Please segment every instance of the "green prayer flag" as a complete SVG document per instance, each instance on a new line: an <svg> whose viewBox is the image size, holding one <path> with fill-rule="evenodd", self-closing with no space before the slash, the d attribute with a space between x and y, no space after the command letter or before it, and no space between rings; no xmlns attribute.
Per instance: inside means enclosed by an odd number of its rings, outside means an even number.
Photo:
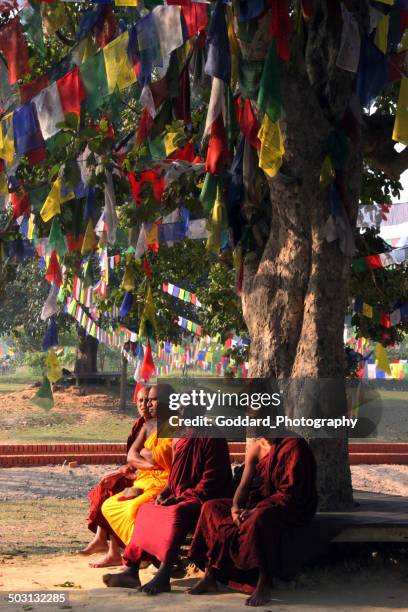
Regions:
<svg viewBox="0 0 408 612"><path fill-rule="evenodd" d="M205 177L204 183L202 188L201 193L199 198L204 210L207 214L211 212L217 195L218 180L217 176L207 173Z"/></svg>
<svg viewBox="0 0 408 612"><path fill-rule="evenodd" d="M105 64L104 55L102 51L100 51L92 56L80 66L80 75L86 91L86 105L90 113L93 114L104 104L109 93L108 88Z"/></svg>
<svg viewBox="0 0 408 612"><path fill-rule="evenodd" d="M282 101L280 87L280 76L279 61L276 50L276 44L274 39L273 39L264 63L257 102L260 107L269 117L272 122L277 122L281 115Z"/></svg>
<svg viewBox="0 0 408 612"><path fill-rule="evenodd" d="M258 97L259 86L262 74L264 63L262 60L254 61L239 57L238 66L238 77L239 87L243 97L248 97L254 99Z"/></svg>
<svg viewBox="0 0 408 612"><path fill-rule="evenodd" d="M54 405L53 395L51 385L49 380L44 375L42 385L37 392L31 400L32 403L42 408L47 409L51 409Z"/></svg>
<svg viewBox="0 0 408 612"><path fill-rule="evenodd" d="M353 270L357 273L364 272L370 269L364 257L361 258L353 259L352 262L352 266Z"/></svg>
<svg viewBox="0 0 408 612"><path fill-rule="evenodd" d="M63 235L58 216L56 214L53 219L48 240L48 245L51 249L56 251L60 256L64 256L67 252L67 246Z"/></svg>
<svg viewBox="0 0 408 612"><path fill-rule="evenodd" d="M25 32L31 40L35 48L41 55L45 55L45 48L42 25L42 20L39 3L34 2L29 4L20 11L20 20Z"/></svg>
<svg viewBox="0 0 408 612"><path fill-rule="evenodd" d="M160 135L159 137L152 140L148 139L148 145L152 161L156 162L161 161L166 158L166 152L163 139Z"/></svg>

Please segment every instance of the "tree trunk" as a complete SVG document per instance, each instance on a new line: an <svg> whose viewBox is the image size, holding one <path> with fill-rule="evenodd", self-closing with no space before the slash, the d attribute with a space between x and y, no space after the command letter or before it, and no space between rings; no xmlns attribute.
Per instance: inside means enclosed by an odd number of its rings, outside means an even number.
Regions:
<svg viewBox="0 0 408 612"><path fill-rule="evenodd" d="M120 410L126 411L127 405L127 379L128 365L128 361L124 355L122 355L121 375L120 384Z"/></svg>
<svg viewBox="0 0 408 612"><path fill-rule="evenodd" d="M260 258L251 253L246 256L242 301L244 315L251 337L250 376L263 378L271 376L283 379L326 379L335 380L338 388L336 412L346 407L344 385L345 357L343 341L344 320L348 291L350 260L340 250L338 241L327 243L325 236L325 228L329 215L327 191L320 189L319 178L324 156L324 143L334 127L311 85L310 70L306 69L304 57L300 55L282 69L281 86L284 110L280 123L285 149L284 164L279 175L273 179L268 179L270 194L270 231ZM342 439L319 439L311 442L318 464L318 486L321 508L330 509L348 508L353 502L346 435ZM350 197L352 223L356 216L362 169L362 159L358 148L351 153L345 173ZM288 398L289 411L296 416L315 414L315 402L298 395ZM332 398L327 398L329 410Z"/></svg>
<svg viewBox="0 0 408 612"><path fill-rule="evenodd" d="M85 374L97 372L97 363L98 341L93 337L86 334L84 329L78 326L78 341L76 349L76 357L74 370L75 374Z"/></svg>

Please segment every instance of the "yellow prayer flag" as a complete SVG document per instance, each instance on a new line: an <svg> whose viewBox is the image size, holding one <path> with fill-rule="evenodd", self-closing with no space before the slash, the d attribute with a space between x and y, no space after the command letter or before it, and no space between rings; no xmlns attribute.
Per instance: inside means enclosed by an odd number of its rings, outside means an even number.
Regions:
<svg viewBox="0 0 408 612"><path fill-rule="evenodd" d="M118 6L131 6L136 7L140 4L140 0L115 0L115 5Z"/></svg>
<svg viewBox="0 0 408 612"><path fill-rule="evenodd" d="M184 289L180 289L178 297L180 300L184 300L185 295L185 291Z"/></svg>
<svg viewBox="0 0 408 612"><path fill-rule="evenodd" d="M389 15L384 15L380 20L377 26L374 41L375 45L382 51L382 53L386 54L388 46L389 17Z"/></svg>
<svg viewBox="0 0 408 612"><path fill-rule="evenodd" d="M393 140L400 142L406 145L408 144L408 77L403 76L401 82L397 110L395 118L393 134L392 135Z"/></svg>
<svg viewBox="0 0 408 612"><path fill-rule="evenodd" d="M75 198L75 194L72 192L67 193L66 195L62 195L62 181L59 177L54 183L48 195L40 212L40 214L44 222L46 222L53 218L57 214L61 214L61 209L60 205L65 202Z"/></svg>
<svg viewBox="0 0 408 612"><path fill-rule="evenodd" d="M35 229L34 218L35 218L33 214L31 214L29 218L28 223L27 238L28 240L32 240L33 239L34 229Z"/></svg>
<svg viewBox="0 0 408 612"><path fill-rule="evenodd" d="M375 354L377 361L377 368L381 369L382 370L386 373L390 375L391 371L386 352L384 347L379 341L376 345L375 350Z"/></svg>
<svg viewBox="0 0 408 612"><path fill-rule="evenodd" d="M213 208L209 225L209 233L207 241L207 249L212 252L218 254L221 246L221 232L222 226L223 208L222 203L221 192L219 186L217 186L217 193Z"/></svg>
<svg viewBox="0 0 408 612"><path fill-rule="evenodd" d="M363 316L367 317L368 318L373 318L373 308L369 304L363 303L362 312Z"/></svg>
<svg viewBox="0 0 408 612"><path fill-rule="evenodd" d="M157 223L153 223L151 228L146 228L145 234L146 236L146 243L149 249L149 246L154 246L159 244L158 235L158 225Z"/></svg>
<svg viewBox="0 0 408 612"><path fill-rule="evenodd" d="M15 149L14 148L14 141L13 118L13 113L11 112L4 116L0 123L0 158L10 163L13 161Z"/></svg>
<svg viewBox="0 0 408 612"><path fill-rule="evenodd" d="M163 140L164 144L166 157L167 157L172 154L176 149L177 151L178 146L176 142L180 135L176 132L168 132L170 133L166 133Z"/></svg>
<svg viewBox="0 0 408 612"><path fill-rule="evenodd" d="M329 155L327 155L324 160L322 165L320 177L320 188L325 189L335 180L335 171L332 165L332 163Z"/></svg>
<svg viewBox="0 0 408 612"><path fill-rule="evenodd" d="M47 370L47 377L51 384L53 384L57 381L62 377L62 370L57 357L55 353L53 348L50 348L48 352L47 357L45 362Z"/></svg>
<svg viewBox="0 0 408 612"><path fill-rule="evenodd" d="M131 265L127 265L125 269L125 272L122 281L122 289L125 291L133 291L135 288L135 271L133 266Z"/></svg>
<svg viewBox="0 0 408 612"><path fill-rule="evenodd" d="M127 53L127 49L129 38L129 34L127 30L125 32L113 40L107 45L103 49L105 64L107 78L108 90L111 95L114 91L117 86L121 90L131 85L136 82L136 76L134 68L131 64Z"/></svg>
<svg viewBox="0 0 408 612"><path fill-rule="evenodd" d="M4 172L1 172L0 175L0 192L3 194L8 194L8 190L7 183L5 177Z"/></svg>
<svg viewBox="0 0 408 612"><path fill-rule="evenodd" d="M379 2L389 5L394 5L395 0L376 0Z"/></svg>
<svg viewBox="0 0 408 612"><path fill-rule="evenodd" d="M150 284L149 284L146 292L144 306L140 322L139 333L139 338L149 338L149 330L147 324L148 322L157 334L156 308L154 302Z"/></svg>
<svg viewBox="0 0 408 612"><path fill-rule="evenodd" d="M95 233L91 219L89 219L87 224L81 249L81 255L86 255L94 251L97 245L98 239Z"/></svg>
<svg viewBox="0 0 408 612"><path fill-rule="evenodd" d="M231 6L226 6L227 27L230 50L231 60L231 84L232 90L234 90L238 77L238 59L239 55L237 38L235 33L234 22L234 18L233 11Z"/></svg>
<svg viewBox="0 0 408 612"><path fill-rule="evenodd" d="M282 164L284 152L284 148L283 141L278 122L275 123L270 120L269 116L265 113L258 136L261 142L261 147L259 155L259 167L270 177L274 177L278 172Z"/></svg>

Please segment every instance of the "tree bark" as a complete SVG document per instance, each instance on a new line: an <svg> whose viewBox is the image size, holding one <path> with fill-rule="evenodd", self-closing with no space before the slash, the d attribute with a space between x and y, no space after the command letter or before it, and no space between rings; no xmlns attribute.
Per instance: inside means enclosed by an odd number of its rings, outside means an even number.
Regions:
<svg viewBox="0 0 408 612"><path fill-rule="evenodd" d="M250 373L251 377L289 379L293 381L286 399L286 409L294 416L319 415L316 404L323 401L298 392L303 378L315 381L329 380L336 385L336 406L332 405L332 397L325 398L324 412L337 415L346 409L344 380L345 358L343 339L344 319L348 293L350 259L341 252L337 241L328 244L325 235L325 226L330 214L327 199L327 190L322 190L319 183L320 173L325 155L324 145L335 124L335 118L341 118L346 109L351 79L342 75L335 65L340 32L330 31L330 16L322 1L315 4L315 24L310 22L306 50L295 49L290 63L281 71L281 87L284 110L280 123L285 149L283 175L268 180L270 195L270 231L260 259L252 253L246 256L242 300L244 315L251 338ZM321 509L343 509L352 506L351 477L348 458L348 441L345 435L340 439L320 439L311 441L318 465L318 489ZM363 165L360 145L351 150L345 174L350 204L349 216L353 227L355 222ZM241 48L245 54L251 53L250 48Z"/></svg>
<svg viewBox="0 0 408 612"><path fill-rule="evenodd" d="M74 369L75 374L85 374L97 372L97 361L98 341L93 337L86 334L84 329L78 326L78 341L76 349L76 357Z"/></svg>

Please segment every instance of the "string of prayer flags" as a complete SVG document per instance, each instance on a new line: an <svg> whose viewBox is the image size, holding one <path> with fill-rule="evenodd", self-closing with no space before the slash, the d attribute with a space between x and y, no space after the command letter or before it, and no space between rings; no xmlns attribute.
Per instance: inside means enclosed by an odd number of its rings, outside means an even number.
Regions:
<svg viewBox="0 0 408 612"><path fill-rule="evenodd" d="M170 283L163 283L162 287L162 291L174 297L192 304L199 308L203 305L201 303L198 299L195 293L185 290Z"/></svg>
<svg viewBox="0 0 408 612"><path fill-rule="evenodd" d="M376 254L353 259L352 264L353 270L358 273L375 269L384 268L393 265L398 265L404 263L408 258L408 247L401 247L386 253Z"/></svg>
<svg viewBox="0 0 408 612"><path fill-rule="evenodd" d="M195 323L180 316L179 316L177 320L177 324L184 329L186 329L199 336L201 336L202 332L202 327L198 324Z"/></svg>
<svg viewBox="0 0 408 612"><path fill-rule="evenodd" d="M379 309L366 303L360 299L356 299L353 306L354 312L359 313L368 318L372 319L377 322L383 327L388 328L398 325L400 322L408 319L408 302L401 305L397 308L390 312L386 312Z"/></svg>

